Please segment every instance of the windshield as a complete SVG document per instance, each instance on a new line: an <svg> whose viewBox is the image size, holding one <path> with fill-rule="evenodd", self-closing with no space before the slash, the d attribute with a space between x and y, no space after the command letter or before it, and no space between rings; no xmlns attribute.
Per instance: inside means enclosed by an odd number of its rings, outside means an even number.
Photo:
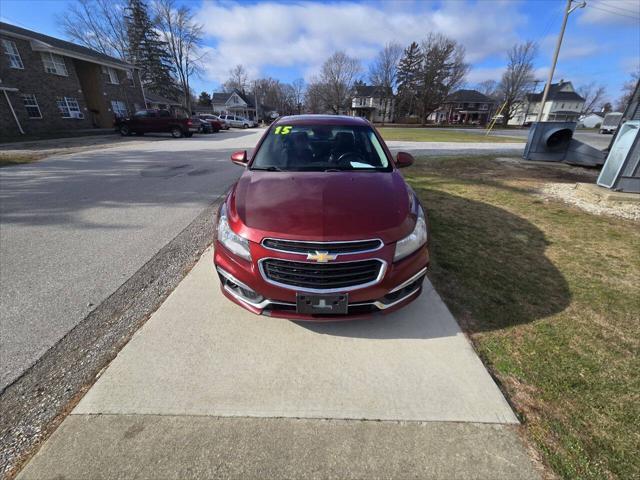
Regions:
<svg viewBox="0 0 640 480"><path fill-rule="evenodd" d="M392 167L386 156L380 143L373 130L367 126L293 125L279 125L270 129L267 137L260 147L251 166L251 170L302 171L372 171L391 171Z"/></svg>

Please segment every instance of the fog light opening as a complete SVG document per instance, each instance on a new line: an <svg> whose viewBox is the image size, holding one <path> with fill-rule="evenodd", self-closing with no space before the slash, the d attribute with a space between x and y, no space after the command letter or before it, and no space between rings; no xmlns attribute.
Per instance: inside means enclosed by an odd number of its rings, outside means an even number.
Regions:
<svg viewBox="0 0 640 480"><path fill-rule="evenodd" d="M223 284L225 288L233 292L235 295L253 303L259 303L264 300L264 297L252 290L243 285L241 286L226 277L222 276Z"/></svg>

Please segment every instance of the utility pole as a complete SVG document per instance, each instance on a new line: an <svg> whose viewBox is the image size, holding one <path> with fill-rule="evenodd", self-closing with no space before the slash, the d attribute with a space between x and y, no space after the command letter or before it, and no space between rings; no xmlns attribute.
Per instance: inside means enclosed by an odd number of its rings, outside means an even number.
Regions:
<svg viewBox="0 0 640 480"><path fill-rule="evenodd" d="M255 117L256 126L259 122L259 107L257 97L257 81L258 80L254 81L254 89L253 87L254 93L255 115L256 119Z"/></svg>
<svg viewBox="0 0 640 480"><path fill-rule="evenodd" d="M536 121L540 122L542 118L544 108L555 70L567 22L569 14L578 8L583 8L587 5L585 0L572 7L573 0L567 0L562 26L557 42L551 67L546 85L544 91L539 112Z"/></svg>

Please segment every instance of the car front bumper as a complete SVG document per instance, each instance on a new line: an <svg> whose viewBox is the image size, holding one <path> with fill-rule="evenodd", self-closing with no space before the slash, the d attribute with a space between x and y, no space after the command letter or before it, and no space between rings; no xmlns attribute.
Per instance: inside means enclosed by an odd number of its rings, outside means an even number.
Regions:
<svg viewBox="0 0 640 480"><path fill-rule="evenodd" d="M266 250L259 245L252 244L252 263L230 253L216 241L214 256L214 264L220 279L222 293L233 302L254 313L287 319L314 321L340 321L366 317L376 314L392 312L408 304L420 294L429 263L429 250L427 244L411 255L395 263L392 262L395 245L386 245L376 252L353 255L349 260L365 260L375 258L386 263L386 268L380 279L373 285L348 290L348 313L344 315L318 314L301 314L296 311L296 295L298 291L293 287L284 287L271 283L265 279L258 265L260 259L266 257L300 261L300 256Z"/></svg>

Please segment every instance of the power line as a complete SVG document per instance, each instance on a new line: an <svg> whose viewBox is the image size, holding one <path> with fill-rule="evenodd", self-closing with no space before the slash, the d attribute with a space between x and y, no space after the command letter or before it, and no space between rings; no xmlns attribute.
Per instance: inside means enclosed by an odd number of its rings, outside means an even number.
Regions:
<svg viewBox="0 0 640 480"><path fill-rule="evenodd" d="M546 36L557 17L557 14L563 9L563 5L559 4L553 9L548 13L547 18L546 25L542 32L535 41L535 43L538 43Z"/></svg>
<svg viewBox="0 0 640 480"><path fill-rule="evenodd" d="M617 15L622 17L631 18L636 20L640 20L640 16L635 16L629 15L614 11L615 10L608 10L599 6L591 5L589 5L591 8L606 12L610 14Z"/></svg>
<svg viewBox="0 0 640 480"><path fill-rule="evenodd" d="M618 5L614 4L607 3L603 1L598 1L597 0L596 5L606 6L605 7L624 12L635 14L640 14L640 9L638 9L634 10L625 8Z"/></svg>

